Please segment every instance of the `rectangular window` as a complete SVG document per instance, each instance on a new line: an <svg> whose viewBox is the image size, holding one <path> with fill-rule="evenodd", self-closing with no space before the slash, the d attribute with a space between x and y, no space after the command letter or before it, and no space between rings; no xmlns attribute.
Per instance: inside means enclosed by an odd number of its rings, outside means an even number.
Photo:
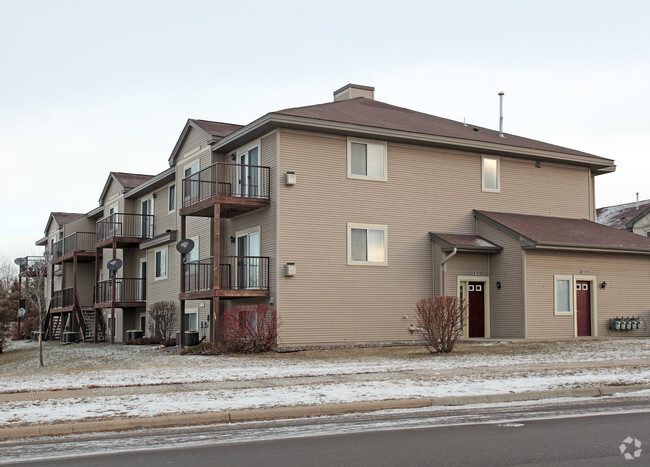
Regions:
<svg viewBox="0 0 650 467"><path fill-rule="evenodd" d="M554 278L555 287L554 285L555 305L555 314L572 314L572 289L573 291L572 282L572 276L568 275L555 275Z"/></svg>
<svg viewBox="0 0 650 467"><path fill-rule="evenodd" d="M167 278L167 248L155 251L155 279L158 280Z"/></svg>
<svg viewBox="0 0 650 467"><path fill-rule="evenodd" d="M168 212L171 213L175 211L176 207L176 201L175 184L173 184L169 186L168 191Z"/></svg>
<svg viewBox="0 0 650 467"><path fill-rule="evenodd" d="M348 226L348 243L349 247L348 254L348 264L387 265L387 227L383 225L359 224L350 224Z"/></svg>
<svg viewBox="0 0 650 467"><path fill-rule="evenodd" d="M360 178L374 180L386 180L386 144L382 143L348 140L348 178Z"/></svg>
<svg viewBox="0 0 650 467"><path fill-rule="evenodd" d="M500 161L498 157L494 157L482 156L482 191L499 192L500 190Z"/></svg>
<svg viewBox="0 0 650 467"><path fill-rule="evenodd" d="M198 331L198 313L196 312L186 312L185 315L185 331L194 331L194 332Z"/></svg>

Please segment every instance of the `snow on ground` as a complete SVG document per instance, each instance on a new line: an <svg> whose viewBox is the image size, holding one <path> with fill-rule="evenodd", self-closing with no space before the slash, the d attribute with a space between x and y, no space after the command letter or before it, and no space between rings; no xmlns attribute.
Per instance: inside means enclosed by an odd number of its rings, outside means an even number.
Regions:
<svg viewBox="0 0 650 467"><path fill-rule="evenodd" d="M548 363L579 362L597 362L611 360L650 359L650 339L627 339L596 341L565 341L529 344L486 343L484 352L450 354L443 356L429 355L418 346L399 352L388 349L379 356L370 356L351 350L332 358L311 358L305 353L277 356L183 356L151 346L65 345L47 342L45 346L45 368L38 367L36 343L21 342L12 345L0 359L0 393L29 391L203 382L240 381L257 379L411 371L415 374L457 369L511 367ZM31 358L11 359L12 352L23 352ZM8 363L2 360L6 356Z"/></svg>
<svg viewBox="0 0 650 467"><path fill-rule="evenodd" d="M466 376L441 380L433 379L399 379L395 380L303 385L280 387L201 391L182 393L154 394L67 399L55 399L25 402L3 403L0 415L0 426L46 423L125 417L138 417L184 413L198 413L279 406L326 404L381 400L400 398L437 397L455 395L497 394L505 391L518 392L613 384L632 384L650 381L650 369L638 368L629 369L607 368L609 369L530 373L526 375Z"/></svg>

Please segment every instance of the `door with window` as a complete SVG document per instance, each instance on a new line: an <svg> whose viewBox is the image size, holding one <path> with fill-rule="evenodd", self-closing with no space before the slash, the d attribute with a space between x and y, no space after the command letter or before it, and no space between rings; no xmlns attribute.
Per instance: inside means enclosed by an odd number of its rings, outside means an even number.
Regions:
<svg viewBox="0 0 650 467"><path fill-rule="evenodd" d="M576 281L576 308L577 332L578 336L591 336L591 293L590 289L591 281Z"/></svg>
<svg viewBox="0 0 650 467"><path fill-rule="evenodd" d="M259 147L257 146L239 155L238 189L239 196L250 197L259 197L259 180L260 176L259 171Z"/></svg>
<svg viewBox="0 0 650 467"><path fill-rule="evenodd" d="M147 271L147 260L142 260L140 264L140 276L139 299L141 301L146 301L146 293Z"/></svg>
<svg viewBox="0 0 650 467"><path fill-rule="evenodd" d="M105 225L107 232L106 239L114 236L121 236L121 230L119 227L120 225L118 221L118 204L109 207L107 225Z"/></svg>
<svg viewBox="0 0 650 467"><path fill-rule="evenodd" d="M469 308L468 319L468 337L485 337L485 331L484 282L469 282L467 287L468 291L468 304Z"/></svg>
<svg viewBox="0 0 650 467"><path fill-rule="evenodd" d="M253 231L243 234L237 236L237 284L236 288L241 289L254 289L259 288L260 280L260 231Z"/></svg>
<svg viewBox="0 0 650 467"><path fill-rule="evenodd" d="M150 197L142 201L141 210L142 217L141 220L141 234L142 238L152 238L154 234L154 226L153 197Z"/></svg>
<svg viewBox="0 0 650 467"><path fill-rule="evenodd" d="M199 161L185 167L184 174L184 182L183 193L185 202L184 205L195 203L199 200Z"/></svg>

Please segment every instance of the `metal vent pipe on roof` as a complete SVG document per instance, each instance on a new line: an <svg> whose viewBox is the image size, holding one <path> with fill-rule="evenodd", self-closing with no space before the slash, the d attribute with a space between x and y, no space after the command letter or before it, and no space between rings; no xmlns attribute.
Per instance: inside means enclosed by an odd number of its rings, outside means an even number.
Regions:
<svg viewBox="0 0 650 467"><path fill-rule="evenodd" d="M499 129L499 137L505 137L503 133L503 100L504 92L499 92L498 94L500 97L500 108Z"/></svg>

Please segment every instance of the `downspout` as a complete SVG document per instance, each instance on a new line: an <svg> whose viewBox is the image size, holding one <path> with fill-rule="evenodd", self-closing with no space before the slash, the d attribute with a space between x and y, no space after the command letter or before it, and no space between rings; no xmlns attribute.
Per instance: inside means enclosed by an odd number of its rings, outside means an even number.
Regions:
<svg viewBox="0 0 650 467"><path fill-rule="evenodd" d="M445 296L444 289L444 274L446 270L446 262L450 259L457 254L457 249L458 248L454 247L451 253L442 259L441 264L440 285L440 290L441 296Z"/></svg>

